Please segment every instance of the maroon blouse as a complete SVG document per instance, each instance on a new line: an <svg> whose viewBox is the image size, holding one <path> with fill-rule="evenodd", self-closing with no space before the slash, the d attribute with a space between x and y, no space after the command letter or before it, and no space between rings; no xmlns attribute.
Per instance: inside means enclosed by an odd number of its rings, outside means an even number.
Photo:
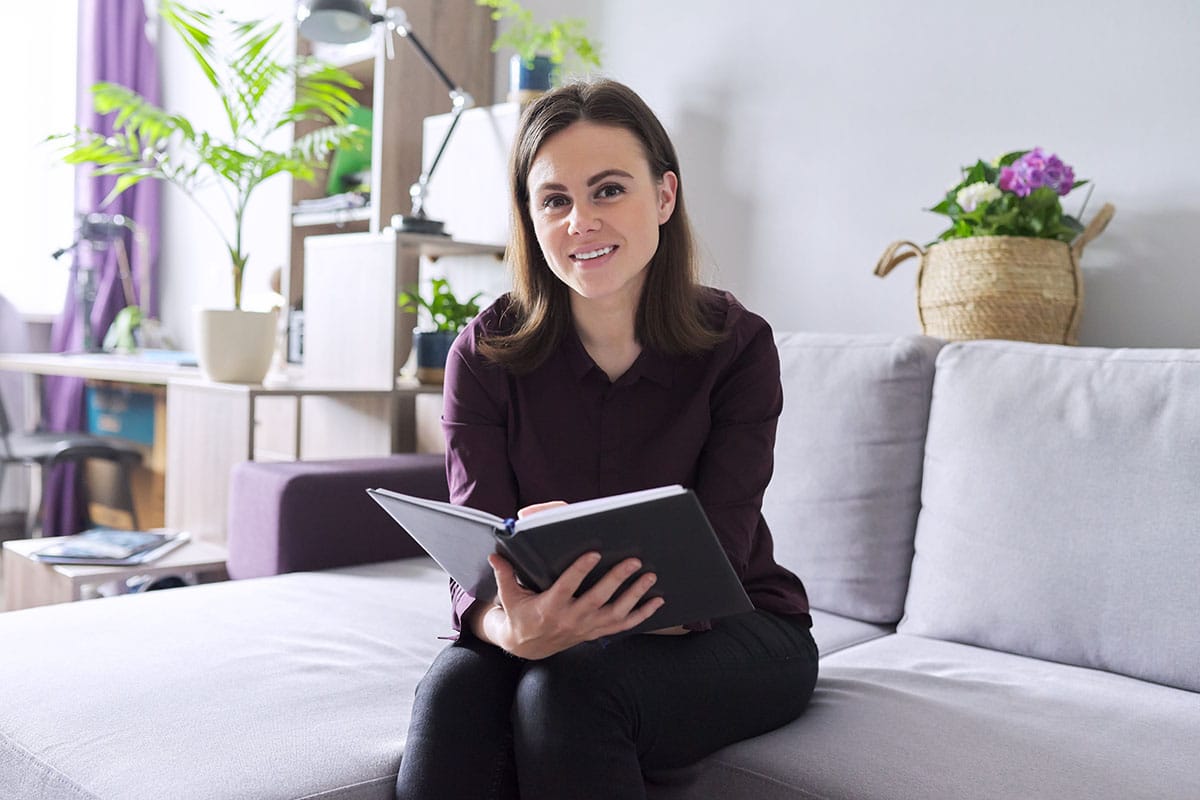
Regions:
<svg viewBox="0 0 1200 800"><path fill-rule="evenodd" d="M772 536L761 513L761 501L773 469L773 447L782 401L779 361L771 329L762 318L748 311L729 293L706 288L712 307L712 324L728 334L716 348L698 357L668 357L645 348L627 372L614 382L593 362L573 329L541 367L519 377L479 355L474 344L481 334L511 331L511 321L505 319L507 295L480 314L455 342L447 363L443 415L451 502L510 518L524 505L553 500L575 501L677 483L694 490L755 607L811 621L802 581L774 561ZM455 629L474 599L451 580ZM708 622L700 619L692 628L707 629Z"/></svg>

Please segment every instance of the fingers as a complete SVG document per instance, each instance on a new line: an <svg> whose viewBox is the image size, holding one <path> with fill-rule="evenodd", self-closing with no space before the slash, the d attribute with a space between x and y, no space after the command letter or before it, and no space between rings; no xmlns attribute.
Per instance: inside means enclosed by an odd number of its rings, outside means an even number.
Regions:
<svg viewBox="0 0 1200 800"><path fill-rule="evenodd" d="M602 560L600 554L594 552L583 555L569 566L547 592L564 604L573 602L584 609L593 610L606 606L623 616L636 606L655 583L657 577L651 572L638 577L618 598L617 593L643 566L638 558L626 558L612 567L584 593L575 598L583 582Z"/></svg>
<svg viewBox="0 0 1200 800"><path fill-rule="evenodd" d="M642 566L636 559L628 559L615 567L580 599L604 608L615 620L627 620L636 609L639 614L643 608L637 608L656 582L657 576L653 573L647 573L640 576L618 595L615 594ZM662 598L652 598L642 606L658 601L651 613L662 605ZM637 624L650 615L648 614L629 625L623 625L615 630L624 630Z"/></svg>
<svg viewBox="0 0 1200 800"><path fill-rule="evenodd" d="M576 559L547 590L548 594L554 595L560 602L567 603L579 589L582 583L601 560L601 554L594 552L588 552Z"/></svg>
<svg viewBox="0 0 1200 800"><path fill-rule="evenodd" d="M630 629L640 624L656 612L666 602L661 598L652 598L643 603L646 595L656 583L657 577L654 573L647 573L639 576L623 590L619 591L643 566L639 559L629 558L618 563L577 600L598 615L597 623L603 628L598 635L608 635Z"/></svg>
<svg viewBox="0 0 1200 800"><path fill-rule="evenodd" d="M634 558L627 558L616 564L587 591L579 599L598 607L613 600L621 586L640 570L642 566L641 560ZM634 606L637 601L653 584L656 578L651 572L641 576L619 598L623 600L632 593L636 592L636 596L628 604L626 611Z"/></svg>
<svg viewBox="0 0 1200 800"><path fill-rule="evenodd" d="M498 604L509 609L521 596L531 593L518 583L514 569L508 560L497 554L491 554L488 558L488 563L492 567L497 586Z"/></svg>
<svg viewBox="0 0 1200 800"><path fill-rule="evenodd" d="M517 512L518 519L523 519L529 515L550 509L566 505L567 503L560 500L550 501L534 504L522 508Z"/></svg>

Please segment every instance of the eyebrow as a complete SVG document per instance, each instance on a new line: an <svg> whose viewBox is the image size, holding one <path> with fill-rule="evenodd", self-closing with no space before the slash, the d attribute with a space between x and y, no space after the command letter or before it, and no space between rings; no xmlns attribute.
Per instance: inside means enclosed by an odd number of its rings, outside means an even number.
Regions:
<svg viewBox="0 0 1200 800"><path fill-rule="evenodd" d="M608 178L615 176L622 177L632 180L634 176L626 171L613 168L604 170L594 175L587 180L587 186L592 187ZM551 191L566 191L567 187L562 184L556 183L547 183L539 185L536 189L536 192Z"/></svg>

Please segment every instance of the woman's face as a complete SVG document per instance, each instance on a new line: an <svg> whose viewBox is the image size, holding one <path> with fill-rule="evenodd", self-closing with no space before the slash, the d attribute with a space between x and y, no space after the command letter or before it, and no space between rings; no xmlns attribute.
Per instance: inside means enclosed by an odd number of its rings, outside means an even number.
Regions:
<svg viewBox="0 0 1200 800"><path fill-rule="evenodd" d="M579 121L546 139L536 153L528 177L531 216L538 243L554 274L573 290L573 304L583 300L636 308L644 278L645 268L658 247L660 226L670 218L676 202L677 176L668 170L660 180L653 175L637 136L622 127Z"/></svg>

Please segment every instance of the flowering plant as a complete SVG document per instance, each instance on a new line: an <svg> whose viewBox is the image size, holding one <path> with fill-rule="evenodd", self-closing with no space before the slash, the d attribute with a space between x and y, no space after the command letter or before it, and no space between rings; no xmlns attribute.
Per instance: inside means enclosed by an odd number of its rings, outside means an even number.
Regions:
<svg viewBox="0 0 1200 800"><path fill-rule="evenodd" d="M1030 150L1008 153L990 164L980 160L974 166L963 168L963 179L948 190L943 200L928 210L949 217L953 225L938 236L939 240L984 236L1015 236L1047 238L1070 243L1084 228L1078 219L1063 213L1060 198L1088 181L1076 181L1073 169L1054 154L1047 155L1041 147Z"/></svg>

